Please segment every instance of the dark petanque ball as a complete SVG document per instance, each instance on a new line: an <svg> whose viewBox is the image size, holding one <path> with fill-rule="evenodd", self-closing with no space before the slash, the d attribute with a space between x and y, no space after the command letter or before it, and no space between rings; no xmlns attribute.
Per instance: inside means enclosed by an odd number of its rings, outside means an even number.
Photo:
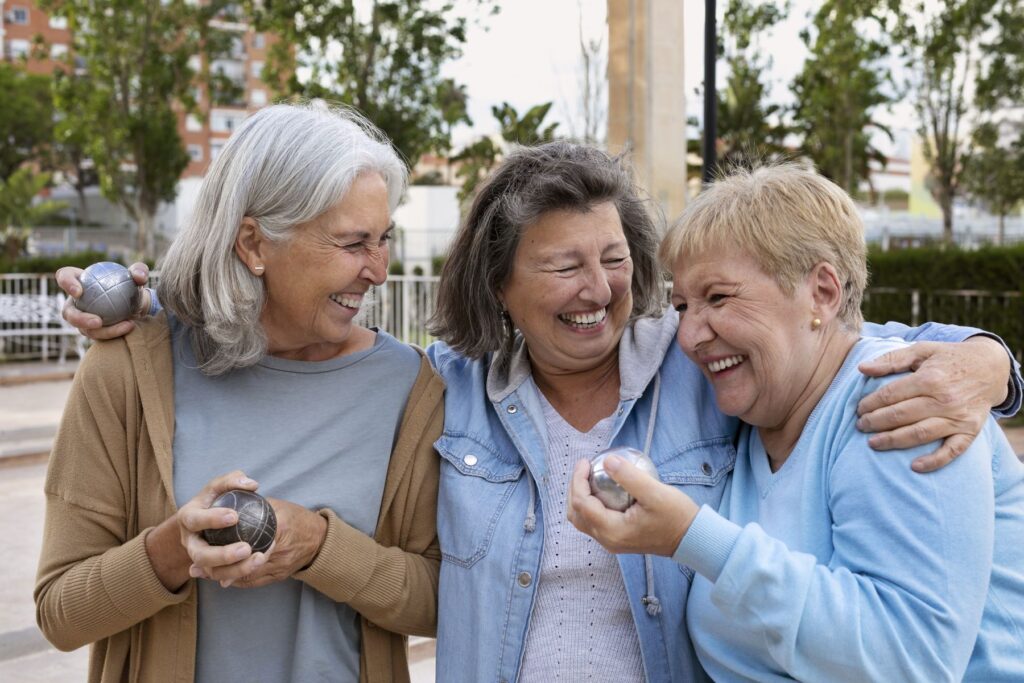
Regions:
<svg viewBox="0 0 1024 683"><path fill-rule="evenodd" d="M615 455L629 462L648 475L660 480L658 472L652 460L640 451L629 447L614 447L599 454L591 461L591 468L590 485L592 494L600 500L607 508L623 512L634 503L635 499L616 483L604 468L604 459L610 455Z"/></svg>
<svg viewBox="0 0 1024 683"><path fill-rule="evenodd" d="M105 327L127 319L138 309L140 292L127 267L111 262L100 262L87 267L80 277L83 293L74 303L79 310L100 316Z"/></svg>
<svg viewBox="0 0 1024 683"><path fill-rule="evenodd" d="M205 529L202 534L209 545L224 546L241 541L249 544L254 552L265 552L274 541L277 525L275 513L270 503L259 494L244 490L232 490L224 493L214 500L210 508L219 507L232 509L237 512L239 520L234 526L217 529Z"/></svg>

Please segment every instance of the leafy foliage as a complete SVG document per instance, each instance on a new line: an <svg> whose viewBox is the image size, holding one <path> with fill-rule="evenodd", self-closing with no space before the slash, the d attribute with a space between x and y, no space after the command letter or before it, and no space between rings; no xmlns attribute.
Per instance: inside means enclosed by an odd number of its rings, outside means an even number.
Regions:
<svg viewBox="0 0 1024 683"><path fill-rule="evenodd" d="M50 91L50 77L30 74L5 62L0 62L0 91L3 101L0 111L0 181L9 177L27 160L38 160L47 154L52 136L53 108Z"/></svg>
<svg viewBox="0 0 1024 683"><path fill-rule="evenodd" d="M1000 126L990 121L976 128L973 137L974 150L964 171L964 186L968 193L983 204L990 212L999 218L999 243L1003 242L1005 230L1005 217L1024 202L1024 128L1018 127L1016 139L1001 135Z"/></svg>
<svg viewBox="0 0 1024 683"><path fill-rule="evenodd" d="M544 121L552 106L551 102L533 106L521 115L511 104L505 102L491 108L492 114L499 124L501 139L507 144L530 146L552 141L556 138L557 122L545 125ZM450 160L459 164L456 174L463 181L458 195L461 203L473 196L477 186L500 159L502 150L491 137L482 137L467 146Z"/></svg>
<svg viewBox="0 0 1024 683"><path fill-rule="evenodd" d="M285 0L269 3L252 0L247 4L258 29L275 33L281 39L271 46L263 76L280 94L329 99L352 105L384 131L412 167L426 151L447 149L451 124L465 118L464 112L451 108L453 92L458 92L457 86L441 75L441 65L461 54L469 19L457 12L455 1L429 2L425 0L338 0L334 2L308 2L304 0ZM475 6L488 6L491 0L474 0Z"/></svg>
<svg viewBox="0 0 1024 683"><path fill-rule="evenodd" d="M51 178L50 173L36 173L25 166L15 171L6 179L0 179L0 229L25 228L39 224L42 220L65 207L63 202L47 200L34 203L35 196L47 186Z"/></svg>
<svg viewBox="0 0 1024 683"><path fill-rule="evenodd" d="M880 131L892 139L891 131L877 120L876 112L893 100L884 90L890 82L883 59L891 52L889 23L894 19L879 0L828 0L820 5L812 21L812 27L804 31L801 37L810 50L809 57L791 87L798 101L794 111L795 124L802 137L802 152L813 160L820 172L851 194L856 194L860 181L870 179L869 163L873 160L884 166L887 157L871 143L873 132Z"/></svg>
<svg viewBox="0 0 1024 683"><path fill-rule="evenodd" d="M121 204L138 224L138 252L147 252L155 213L160 202L174 199L177 182L189 159L178 133L178 112L197 109L192 89L197 78L188 61L195 54L215 55L228 48L229 36L209 25L225 3L217 1L201 5L183 0L122 0L100 4L89 0L42 0L41 6L53 16L65 17L74 39L70 55L83 59L87 70L78 70L70 60L55 84L55 103L61 118L57 136L75 135L94 165L102 192L107 199Z"/></svg>

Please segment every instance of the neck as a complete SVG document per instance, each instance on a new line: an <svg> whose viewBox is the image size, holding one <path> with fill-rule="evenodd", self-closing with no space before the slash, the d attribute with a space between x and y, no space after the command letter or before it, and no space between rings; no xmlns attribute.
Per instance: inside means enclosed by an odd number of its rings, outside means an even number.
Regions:
<svg viewBox="0 0 1024 683"><path fill-rule="evenodd" d="M773 473L781 468L788 458L800 437L812 412L826 392L841 368L849 352L858 339L857 335L839 329L825 340L818 358L809 378L781 423L772 427L758 427L758 431L769 458L769 462Z"/></svg>
<svg viewBox="0 0 1024 683"><path fill-rule="evenodd" d="M268 335L268 343L267 354L278 358L311 362L325 361L336 357L371 348L375 342L376 334L370 330L357 326L353 326L351 332L345 340L339 343L329 342L309 344L304 344L298 341L275 339L272 335Z"/></svg>
<svg viewBox="0 0 1024 683"><path fill-rule="evenodd" d="M538 388L562 417L578 431L587 432L599 421L612 413L618 405L620 382L617 348L609 357L593 368L575 371L565 371L541 367L531 360L532 376Z"/></svg>

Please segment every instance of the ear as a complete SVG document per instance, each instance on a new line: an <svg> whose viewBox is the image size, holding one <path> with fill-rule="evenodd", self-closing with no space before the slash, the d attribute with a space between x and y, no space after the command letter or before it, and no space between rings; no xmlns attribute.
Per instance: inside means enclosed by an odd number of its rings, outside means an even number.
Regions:
<svg viewBox="0 0 1024 683"><path fill-rule="evenodd" d="M255 272L256 265L263 265L267 256L268 243L262 234L255 219L245 216L239 226L234 246L236 253L241 261L250 271Z"/></svg>
<svg viewBox="0 0 1024 683"><path fill-rule="evenodd" d="M813 303L813 310L816 316L827 322L833 320L838 314L843 304L843 287L836 269L829 262L821 262L814 267L808 277L808 282Z"/></svg>

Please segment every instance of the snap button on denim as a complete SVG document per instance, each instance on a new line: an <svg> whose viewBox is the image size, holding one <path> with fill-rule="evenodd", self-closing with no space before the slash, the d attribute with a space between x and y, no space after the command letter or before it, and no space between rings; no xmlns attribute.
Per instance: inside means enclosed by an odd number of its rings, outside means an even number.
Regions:
<svg viewBox="0 0 1024 683"><path fill-rule="evenodd" d="M710 476L713 471L712 466L707 462L702 463L702 471L704 475Z"/></svg>
<svg viewBox="0 0 1024 683"><path fill-rule="evenodd" d="M477 456L473 454L468 454L464 456L463 460L466 465L471 467L477 464L478 460Z"/></svg>
<svg viewBox="0 0 1024 683"><path fill-rule="evenodd" d="M518 575L518 582L520 586L525 588L530 586L532 582L532 578L530 574L524 571Z"/></svg>
<svg viewBox="0 0 1024 683"><path fill-rule="evenodd" d="M510 414L515 414L518 410L516 405L512 404L507 407L507 412Z"/></svg>

